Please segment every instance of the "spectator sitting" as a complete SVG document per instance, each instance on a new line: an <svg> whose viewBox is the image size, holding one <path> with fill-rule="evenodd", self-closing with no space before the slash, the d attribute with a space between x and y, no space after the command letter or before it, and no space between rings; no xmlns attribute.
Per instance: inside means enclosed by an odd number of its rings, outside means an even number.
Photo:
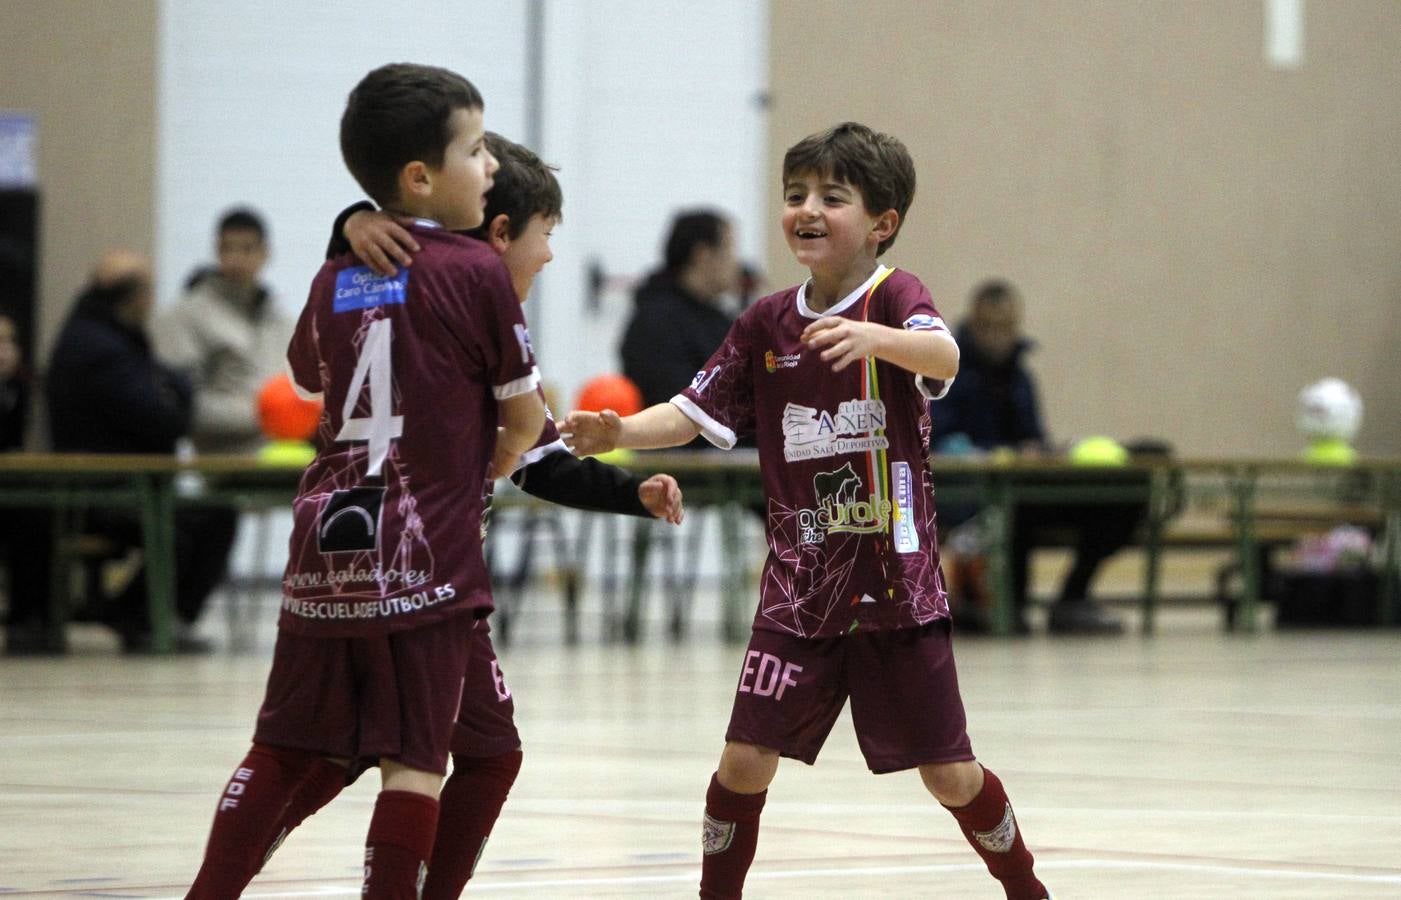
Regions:
<svg viewBox="0 0 1401 900"><path fill-rule="evenodd" d="M1014 287L1003 280L989 280L977 286L972 293L970 315L956 335L961 351L960 371L945 397L931 405L932 443L935 453L949 453L972 448L986 453L1006 448L1025 455L1044 455L1051 451L1043 426L1035 382L1023 359L1033 343L1022 335L1022 299ZM1146 511L1144 504L1019 504L1014 511L1011 583L1016 630L1029 631L1026 619L1030 553L1047 529L1075 531L1075 560L1050 611L1049 630L1059 633L1119 633L1123 624L1088 597L1089 587L1101 563L1128 543ZM941 511L941 529L952 528L976 514L977 508L951 506ZM967 629L978 630L977 611L965 608L955 619Z"/></svg>
<svg viewBox="0 0 1401 900"><path fill-rule="evenodd" d="M127 251L113 251L104 257L77 301L54 346L47 382L50 434L55 452L173 454L177 440L187 433L191 421L192 393L188 379L162 365L153 355L146 329L152 307L152 286L147 259ZM176 648L193 652L206 647L188 633L210 593L223 577L236 526L234 514L227 509L181 506L175 514L177 610L183 626ZM134 579L102 618L119 632L126 650L140 653L151 646L144 573ZM88 517L89 529L125 546L138 546L143 542L139 514L126 510L93 510Z"/></svg>
<svg viewBox="0 0 1401 900"><path fill-rule="evenodd" d="M666 402L687 387L726 336L733 317L720 306L720 300L739 289L741 269L734 251L733 230L727 219L715 212L701 210L680 213L674 220L665 247L664 267L649 276L634 294L635 308L620 347L623 374L637 384L642 394L644 407Z"/></svg>
<svg viewBox="0 0 1401 900"><path fill-rule="evenodd" d="M267 230L261 217L248 209L234 209L220 219L216 233L217 267L197 270L188 281L185 297L160 319L154 332L160 356L170 365L189 374L196 394L191 438L200 453L254 454L264 441L256 416L255 399L265 380L283 371L286 350L293 324L279 312L275 299L259 278L268 258Z"/></svg>
<svg viewBox="0 0 1401 900"><path fill-rule="evenodd" d="M0 547L7 576L6 591L8 604L5 651L12 655L63 652L62 634L54 634L50 627L51 513L47 508L32 509L6 509L0 519ZM14 317L0 309L0 453L23 450L29 402L30 377L24 365Z"/></svg>

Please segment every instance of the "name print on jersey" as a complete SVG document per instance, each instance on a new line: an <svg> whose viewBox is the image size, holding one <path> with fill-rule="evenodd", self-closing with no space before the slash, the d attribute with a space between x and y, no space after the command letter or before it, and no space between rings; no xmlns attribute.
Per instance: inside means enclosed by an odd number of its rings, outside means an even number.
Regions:
<svg viewBox="0 0 1401 900"><path fill-rule="evenodd" d="M889 443L885 436L872 433L886 428L886 407L882 400L848 400L841 403L835 413L792 403L785 405L782 423L785 461L793 462L842 454L888 449Z"/></svg>
<svg viewBox="0 0 1401 900"><path fill-rule="evenodd" d="M332 307L336 313L346 312L391 304L402 304L406 303L409 270L403 267L394 275L386 276L377 274L364 265L343 270L337 274Z"/></svg>

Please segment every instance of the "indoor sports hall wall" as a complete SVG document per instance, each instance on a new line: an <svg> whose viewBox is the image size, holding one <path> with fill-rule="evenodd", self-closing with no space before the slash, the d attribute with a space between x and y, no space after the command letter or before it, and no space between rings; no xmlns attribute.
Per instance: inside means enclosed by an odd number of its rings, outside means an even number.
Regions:
<svg viewBox="0 0 1401 900"><path fill-rule="evenodd" d="M149 254L154 248L155 65L156 11L154 2L96 4L90 0L0 0L0 109L33 111L37 118L36 165L40 188L40 262L37 319L40 346L48 346L91 264L105 248L124 245Z"/></svg>
<svg viewBox="0 0 1401 900"><path fill-rule="evenodd" d="M916 157L921 189L890 261L919 273L948 317L961 317L970 285L986 275L1004 275L1023 287L1050 429L1062 441L1098 432L1115 436L1162 435L1186 454L1292 454L1303 446L1291 423L1298 388L1323 375L1341 376L1360 388L1368 408L1359 448L1370 454L1401 454L1401 166L1401 4L1383 0L1303 2L1302 62L1296 70L1271 68L1264 55L1267 2L1165 3L1058 0L820 3L774 0L771 13L770 219L777 217L779 161L787 145L832 122L851 117L902 136ZM769 255L780 283L798 277L777 229L769 230Z"/></svg>
<svg viewBox="0 0 1401 900"><path fill-rule="evenodd" d="M557 165L565 197L564 222L551 239L556 260L540 275L527 313L545 376L560 388L560 405L567 407L583 379L618 367L613 347L632 305L624 293L605 292L591 305L588 273L592 266L626 281L657 263L665 229L676 208L698 204L720 207L738 218L740 244L750 259L761 257L763 118L758 104L766 75L765 5L742 0L687 5L636 0L579 3L562 0L409 0L387 7L371 0L335 3L333 17L319 4L162 0L160 6L158 252L161 299L171 303L191 266L208 257L213 222L221 209L239 198L266 211L272 224L274 256L267 276L291 310L298 308L322 255L334 213L363 196L341 164L337 140L338 121L349 89L370 67L397 60L425 61L455 69L472 78L487 99L487 127L533 145L547 162Z"/></svg>
<svg viewBox="0 0 1401 900"><path fill-rule="evenodd" d="M361 194L340 161L335 132L346 93L364 72L387 61L412 60L452 66L472 78L486 95L488 126L531 144L562 171L566 220L553 239L556 260L538 280L528 312L545 371L567 405L583 379L618 366L613 346L631 305L622 286L657 263L666 226L677 208L698 205L718 207L736 218L740 250L747 259L762 260L763 93L767 76L767 5L746 0L719 0L701 5L629 0L407 0L390 5L364 0L324 3L206 0L0 0L0 109L30 109L38 115L39 177L44 195L41 302L46 347L96 256L105 248L124 245L155 255L159 303L174 303L186 274L210 257L214 219L231 204L245 202L265 211L271 224L273 256L266 276L287 309L297 309L322 255L331 218ZM594 267L612 277L598 304L589 304L589 273Z"/></svg>

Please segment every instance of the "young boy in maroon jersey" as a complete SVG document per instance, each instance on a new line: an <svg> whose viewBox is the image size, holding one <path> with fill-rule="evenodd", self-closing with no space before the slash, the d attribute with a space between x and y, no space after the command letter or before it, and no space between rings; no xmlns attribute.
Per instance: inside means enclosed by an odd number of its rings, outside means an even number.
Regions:
<svg viewBox="0 0 1401 900"><path fill-rule="evenodd" d="M930 424L926 400L939 397L958 370L958 349L919 279L877 261L893 243L915 193L915 167L903 143L858 124L847 122L797 143L785 155L782 178L785 201L782 225L790 250L812 275L805 283L762 299L747 309L689 388L670 401L622 419L612 413L571 413L561 430L578 453L599 453L616 447L651 448L683 444L700 434L725 449L742 433L756 434L767 505L768 554L753 633L741 672L724 751L707 793L701 897L739 898L756 847L760 813L782 755L812 764L848 696L862 755L876 774L917 767L927 790L952 813L970 843L1012 900L1046 899L1001 782L974 760L957 684L944 586L938 563L932 483L926 465Z"/></svg>
<svg viewBox="0 0 1401 900"><path fill-rule="evenodd" d="M451 744L453 768L440 793L440 812L432 857L422 891L423 900L458 898L471 877L522 763L521 739L515 727L513 698L498 664L486 619L473 628L471 658ZM487 243L505 262L518 297L523 303L538 272L552 259L548 239L562 212L562 193L550 167L528 149L488 131L485 145L499 164L488 198L482 226L466 233ZM577 458L565 447L547 411L547 421L535 446L524 454L511 480L534 496L577 509L661 518L678 525L682 516L682 496L674 478L663 474L644 479L596 460ZM412 266L412 255L420 249L412 234L388 215L363 202L350 207L337 218L328 250L328 258L352 251L382 274L395 275L397 265ZM319 766L302 784L286 808L267 855L303 820L331 801L371 760L358 760L349 773L340 765ZM493 483L486 482L488 501Z"/></svg>
<svg viewBox="0 0 1401 900"><path fill-rule="evenodd" d="M371 71L350 94L340 128L346 165L367 193L387 208L416 218L411 230L422 249L412 271L381 277L348 255L328 261L317 275L289 346L288 365L295 386L324 398L320 451L303 476L296 497L277 646L252 749L224 789L191 898L236 897L263 860L291 798L305 779L339 761L378 757L383 783L366 839L363 897L416 897L431 855L441 786L475 623L493 608L480 537L483 478L507 474L539 435L545 417L533 355L509 273L491 248L452 232L479 226L496 162L485 146L481 96L467 80L445 69L397 63Z"/></svg>

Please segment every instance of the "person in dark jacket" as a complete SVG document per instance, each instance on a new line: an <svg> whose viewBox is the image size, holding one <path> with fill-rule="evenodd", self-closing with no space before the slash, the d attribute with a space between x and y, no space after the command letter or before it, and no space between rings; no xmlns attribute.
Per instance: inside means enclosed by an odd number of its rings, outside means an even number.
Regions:
<svg viewBox="0 0 1401 900"><path fill-rule="evenodd" d="M53 630L50 597L52 514L48 508L0 508L0 558L6 571L5 592L8 605L5 632L5 652L12 655L61 653L65 647L62 634ZM15 318L0 307L0 452L22 451L27 425L31 382L18 336Z"/></svg>
<svg viewBox="0 0 1401 900"><path fill-rule="evenodd" d="M153 354L147 328L153 305L150 269L144 257L125 251L107 253L79 297L55 345L49 364L47 395L52 446L56 452L171 454L192 425L193 395L189 379L163 365ZM176 645L183 650L204 650L204 645L188 633L212 591L223 578L236 527L236 515L229 509L182 506L176 513L177 610L184 627ZM125 649L138 653L150 648L150 634L144 574L135 578L102 617L121 633ZM88 519L89 529L125 546L138 546L142 541L139 515L127 510L91 510Z"/></svg>
<svg viewBox="0 0 1401 900"><path fill-rule="evenodd" d="M739 289L741 269L734 250L733 228L723 216L713 211L698 210L679 213L674 220L665 246L664 267L650 275L635 292L635 308L620 347L623 374L636 383L642 394L644 407L665 402L687 387L728 333L733 317L719 305L723 298Z"/></svg>
<svg viewBox="0 0 1401 900"><path fill-rule="evenodd" d="M955 335L961 351L960 371L943 399L931 403L931 444L935 453L954 454L1008 452L1034 457L1053 453L1042 420L1036 382L1024 359L1034 344L1021 333L1022 297L1006 280L988 280L972 291L970 314ZM1075 532L1075 560L1050 611L1049 629L1058 633L1119 633L1123 624L1088 597L1090 585L1101 564L1129 541L1145 510L1142 504L1067 504L1018 505L1014 511L1012 593L1017 631L1030 630L1025 617L1032 548L1043 541L1047 530ZM941 510L941 529L953 528L978 510L951 506ZM968 629L978 630L977 611L967 608L957 620Z"/></svg>

